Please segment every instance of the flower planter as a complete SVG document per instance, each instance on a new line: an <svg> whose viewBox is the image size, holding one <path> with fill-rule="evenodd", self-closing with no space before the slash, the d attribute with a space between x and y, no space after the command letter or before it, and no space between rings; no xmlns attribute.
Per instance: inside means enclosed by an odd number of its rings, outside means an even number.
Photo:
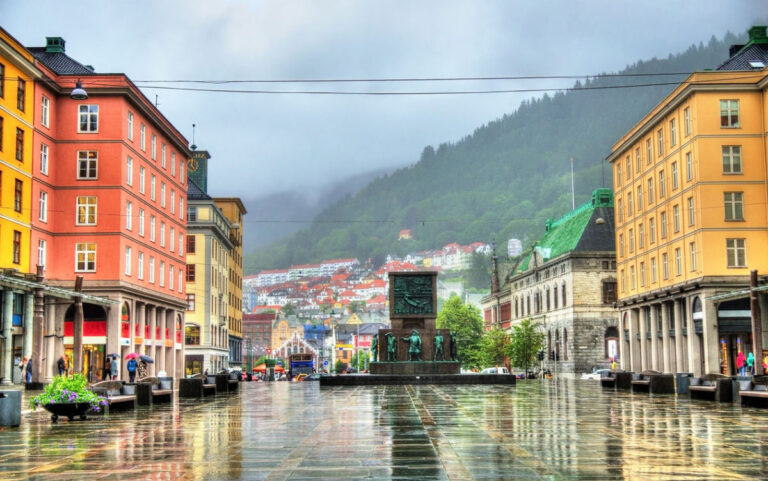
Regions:
<svg viewBox="0 0 768 481"><path fill-rule="evenodd" d="M42 407L52 413L51 419L55 424L60 416L66 416L70 422L77 416L84 421L87 417L86 412L92 408L90 403L63 403L43 404Z"/></svg>

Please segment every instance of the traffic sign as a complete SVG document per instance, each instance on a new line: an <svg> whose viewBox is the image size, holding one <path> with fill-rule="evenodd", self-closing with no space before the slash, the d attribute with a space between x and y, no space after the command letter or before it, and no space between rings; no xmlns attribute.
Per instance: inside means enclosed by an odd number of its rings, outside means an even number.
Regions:
<svg viewBox="0 0 768 481"><path fill-rule="evenodd" d="M324 360L323 363L324 366L328 366L329 365L329 361L328 360Z"/></svg>

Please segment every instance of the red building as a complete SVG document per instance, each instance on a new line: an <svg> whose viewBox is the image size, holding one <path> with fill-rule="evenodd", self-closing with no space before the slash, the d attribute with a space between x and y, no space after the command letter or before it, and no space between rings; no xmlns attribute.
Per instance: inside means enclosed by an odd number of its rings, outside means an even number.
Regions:
<svg viewBox="0 0 768 481"><path fill-rule="evenodd" d="M83 293L110 299L109 307L84 302L83 369L93 381L101 377L106 354L135 352L153 357L149 373L166 372L168 376L181 377L183 361L183 318L186 307L184 237L186 233L186 160L191 156L186 140L124 74L101 74L67 56L63 38L48 38L46 47L30 48L44 77L35 84L34 155L30 268L42 263L48 284L73 287L76 276L83 276ZM44 349L51 361L63 352L72 357L74 307L65 303L46 306L47 332L52 334ZM79 81L88 97L76 100L71 94ZM127 378L125 362L121 362L122 376ZM51 372L53 361L43 367Z"/></svg>

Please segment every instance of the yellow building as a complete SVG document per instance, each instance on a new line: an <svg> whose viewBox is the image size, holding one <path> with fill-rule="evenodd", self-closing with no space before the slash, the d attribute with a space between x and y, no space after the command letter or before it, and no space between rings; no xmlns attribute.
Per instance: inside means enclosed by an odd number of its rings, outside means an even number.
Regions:
<svg viewBox="0 0 768 481"><path fill-rule="evenodd" d="M614 145L608 160L612 165L614 179L618 289L621 329L622 368L635 371L650 369L666 372L734 373L734 362L740 350L747 354L752 348L749 299L732 293L748 286L750 269L768 273L768 167L766 136L768 121L768 84L766 27L752 27L748 45L732 47L732 56L716 70L693 73Z"/></svg>
<svg viewBox="0 0 768 481"><path fill-rule="evenodd" d="M230 240L233 246L229 253L228 283L229 282L227 322L229 337L229 367L242 367L243 339L243 328L242 324L243 318L242 292L243 282L243 249L242 245L243 227L243 216L248 212L239 198L214 198L214 202L230 223Z"/></svg>
<svg viewBox="0 0 768 481"><path fill-rule="evenodd" d="M34 80L40 78L41 73L34 65L34 57L8 33L0 28L0 268L18 269L22 273L30 272L30 226L34 117Z"/></svg>

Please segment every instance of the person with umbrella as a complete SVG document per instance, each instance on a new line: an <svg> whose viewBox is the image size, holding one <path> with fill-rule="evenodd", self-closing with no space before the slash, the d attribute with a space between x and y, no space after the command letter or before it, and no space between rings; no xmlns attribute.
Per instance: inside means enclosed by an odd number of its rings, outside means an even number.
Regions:
<svg viewBox="0 0 768 481"><path fill-rule="evenodd" d="M149 375L148 368L148 363L155 363L152 357L144 355L140 355L139 358L140 362L139 369L139 377L143 379Z"/></svg>
<svg viewBox="0 0 768 481"><path fill-rule="evenodd" d="M119 371L119 367L118 362L116 357L112 357L110 364L110 370L111 378L112 380L116 380L118 379Z"/></svg>
<svg viewBox="0 0 768 481"><path fill-rule="evenodd" d="M129 382L134 384L135 380L136 372L138 364L135 359L138 355L129 355L125 358L129 359L127 363L127 369L129 376Z"/></svg>

